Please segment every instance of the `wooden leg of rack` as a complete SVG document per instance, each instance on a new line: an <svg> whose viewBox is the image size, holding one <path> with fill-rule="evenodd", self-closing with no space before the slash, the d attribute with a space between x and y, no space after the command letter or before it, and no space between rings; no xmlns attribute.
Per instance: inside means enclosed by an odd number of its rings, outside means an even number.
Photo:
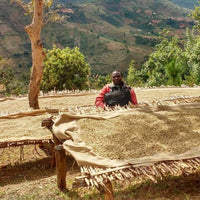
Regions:
<svg viewBox="0 0 200 200"><path fill-rule="evenodd" d="M63 149L59 150L55 150L56 166L57 181L57 185L58 187L61 191L66 190L66 159L65 150Z"/></svg>
<svg viewBox="0 0 200 200"><path fill-rule="evenodd" d="M105 193L105 200L114 200L113 191L112 184L110 180L106 180L105 182L104 180L104 183L106 187L105 189L104 187Z"/></svg>

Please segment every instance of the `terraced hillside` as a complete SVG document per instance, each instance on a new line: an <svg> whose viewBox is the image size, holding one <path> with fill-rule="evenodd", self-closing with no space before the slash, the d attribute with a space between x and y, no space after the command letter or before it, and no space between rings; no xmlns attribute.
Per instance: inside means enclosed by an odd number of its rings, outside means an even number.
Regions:
<svg viewBox="0 0 200 200"><path fill-rule="evenodd" d="M131 60L135 59L137 63L143 62L145 58L153 49L158 40L157 36L160 30L164 28L171 30L176 34L181 35L185 33L185 28L193 25L192 20L188 16L188 11L177 6L167 1L158 1L154 0L150 1L145 0L141 1L136 0L132 1L96 1L59 1L61 6L58 10L60 14L66 16L66 21L55 23L52 22L47 24L42 31L42 39L45 48L52 48L53 43L62 48L68 46L72 48L78 46L91 66L93 74L99 73L104 74L110 73L116 66L124 71L126 71ZM0 28L1 32L0 47L0 54L5 57L10 57L14 59L16 64L15 69L21 71L26 68L28 70L31 66L31 61L30 42L25 33L23 27L30 23L30 19L25 15L21 9L13 4L12 5L6 0L0 1Z"/></svg>

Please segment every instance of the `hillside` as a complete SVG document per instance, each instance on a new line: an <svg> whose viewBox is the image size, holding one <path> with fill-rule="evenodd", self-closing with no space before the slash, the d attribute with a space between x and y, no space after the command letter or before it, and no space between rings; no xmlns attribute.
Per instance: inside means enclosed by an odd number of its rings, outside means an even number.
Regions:
<svg viewBox="0 0 200 200"><path fill-rule="evenodd" d="M30 43L24 30L24 26L29 23L31 23L29 19L23 15L24 11L19 7L12 4L12 5L7 1L2 0L4 1L0 1L0 55L1 55L5 57L13 58L18 66L18 68L22 68L26 67L27 63L30 63Z"/></svg>
<svg viewBox="0 0 200 200"><path fill-rule="evenodd" d="M42 39L45 48L51 48L54 43L60 48L68 46L72 48L77 45L91 66L93 74L99 73L104 74L110 73L116 67L126 71L131 60L135 59L138 64L143 63L147 55L151 52L158 41L157 37L159 32L164 28L171 30L176 34L181 35L185 33L185 28L193 25L192 20L188 16L188 11L177 6L165 0L161 1L152 0L150 1L145 0L141 1L137 0L132 1L128 0L115 1L109 0L99 1L95 0L85 1L79 0L71 1L59 0L61 7L59 13L66 16L66 21L54 23L52 22L47 24L42 31ZM14 5L10 5L8 1L2 0L0 3L0 32L1 36L0 41L0 55L7 57L12 57L17 65L17 70L26 69L30 68L31 62L30 42L23 28L26 25L30 23L30 19L24 15L22 9Z"/></svg>
<svg viewBox="0 0 200 200"><path fill-rule="evenodd" d="M171 2L185 8L191 9L195 9L193 8L198 5L198 0L170 0Z"/></svg>

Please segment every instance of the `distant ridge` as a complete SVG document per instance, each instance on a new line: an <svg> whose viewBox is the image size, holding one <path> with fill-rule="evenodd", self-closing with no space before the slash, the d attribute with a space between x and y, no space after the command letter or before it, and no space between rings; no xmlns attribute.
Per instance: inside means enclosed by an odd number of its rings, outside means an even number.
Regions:
<svg viewBox="0 0 200 200"><path fill-rule="evenodd" d="M182 7L189 9L194 9L194 7L199 5L198 0L170 0L171 2Z"/></svg>

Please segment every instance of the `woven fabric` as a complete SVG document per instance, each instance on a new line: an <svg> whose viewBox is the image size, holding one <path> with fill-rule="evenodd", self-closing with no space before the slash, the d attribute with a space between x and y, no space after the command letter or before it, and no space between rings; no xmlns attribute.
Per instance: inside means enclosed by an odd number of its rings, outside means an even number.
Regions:
<svg viewBox="0 0 200 200"><path fill-rule="evenodd" d="M139 165L154 164L152 163L170 160L176 160L187 159L196 157L200 157L200 147L195 146L185 152L178 154L171 153L165 152L158 152L153 155L145 156L138 158L130 158L122 160L120 159L110 159L97 154L90 145L86 145L86 143L81 140L80 136L81 130L77 123L77 121L84 118L98 120L106 120L120 116L133 114L135 112L152 112L151 114L157 115L153 112L169 109L169 107L161 106L151 108L136 108L128 110L121 110L114 112L107 112L99 114L100 113L89 115L74 115L67 113L62 113L57 117L53 126L53 131L55 135L59 140L63 141L63 146L66 151L66 153L70 153L77 161L78 165L83 166L90 166L106 168L109 167L116 167L130 164ZM194 105L190 105L184 106L182 105L181 109L194 109L199 108L199 104ZM174 110L178 108L178 106L170 107L171 112L175 112ZM141 148L145 148L142 145Z"/></svg>

